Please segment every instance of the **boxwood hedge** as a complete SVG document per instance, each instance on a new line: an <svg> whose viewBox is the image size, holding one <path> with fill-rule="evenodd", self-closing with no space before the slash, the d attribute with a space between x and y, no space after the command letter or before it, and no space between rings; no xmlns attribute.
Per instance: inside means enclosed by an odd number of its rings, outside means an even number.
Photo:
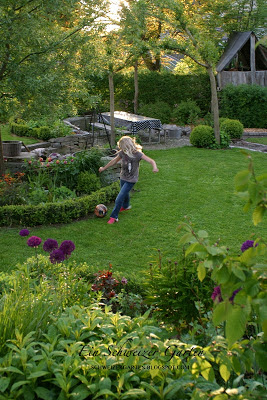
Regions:
<svg viewBox="0 0 267 400"><path fill-rule="evenodd" d="M89 195L74 199L63 201L59 203L46 203L35 206L31 205L9 205L0 207L0 226L4 226L21 225L30 227L31 226L66 223L79 218L84 217L93 212L97 204L102 203L108 203L112 201L116 198L119 188L119 182L115 182L110 185L99 190Z"/></svg>

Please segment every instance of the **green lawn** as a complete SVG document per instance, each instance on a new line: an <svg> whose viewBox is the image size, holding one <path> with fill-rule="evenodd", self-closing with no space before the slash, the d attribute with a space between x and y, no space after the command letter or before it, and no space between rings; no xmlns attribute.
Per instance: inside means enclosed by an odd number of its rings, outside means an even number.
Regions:
<svg viewBox="0 0 267 400"><path fill-rule="evenodd" d="M252 143L258 143L262 144L267 145L267 137L257 137L253 138L246 138L245 140Z"/></svg>
<svg viewBox="0 0 267 400"><path fill-rule="evenodd" d="M21 137L14 135L10 133L10 130L8 125L0 125L2 141L18 140L23 142L25 145L30 144L38 143L38 141L39 140L28 137Z"/></svg>
<svg viewBox="0 0 267 400"><path fill-rule="evenodd" d="M75 242L76 248L72 257L79 262L85 262L97 269L105 269L111 262L114 270L124 272L126 277L132 276L141 280L143 272L157 255L157 249L161 249L166 258L175 260L179 251L178 242L180 235L177 231L178 224L186 214L195 225L195 229L206 229L214 242L219 239L231 249L238 252L241 244L255 233L257 237L266 235L266 224L262 223L255 227L251 219L251 212L246 214L242 210L242 201L234 192L234 177L237 172L247 168L247 160L239 149L219 150L215 151L190 147L185 147L166 150L146 151L146 154L156 160L159 168L159 173L153 174L149 163L141 162L140 179L132 196L132 210L120 214L119 223L112 225L106 224L108 217L100 219L93 216L83 220L60 226L43 226L30 229L30 234L38 236L44 239L53 238L59 241L69 239ZM19 236L19 228L0 228L0 270L8 270L13 268L17 262L22 262L28 257L34 254L33 250L26 245L26 239ZM263 173L267 166L266 154L251 152L257 174ZM113 205L110 203L108 215Z"/></svg>

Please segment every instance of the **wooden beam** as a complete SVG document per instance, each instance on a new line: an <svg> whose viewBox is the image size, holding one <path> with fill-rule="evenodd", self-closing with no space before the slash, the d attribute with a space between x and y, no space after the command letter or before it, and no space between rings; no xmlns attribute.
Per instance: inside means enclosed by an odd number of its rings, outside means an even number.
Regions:
<svg viewBox="0 0 267 400"><path fill-rule="evenodd" d="M251 78L251 84L255 84L256 80L256 70L255 53L255 35L252 33L250 37L250 60Z"/></svg>

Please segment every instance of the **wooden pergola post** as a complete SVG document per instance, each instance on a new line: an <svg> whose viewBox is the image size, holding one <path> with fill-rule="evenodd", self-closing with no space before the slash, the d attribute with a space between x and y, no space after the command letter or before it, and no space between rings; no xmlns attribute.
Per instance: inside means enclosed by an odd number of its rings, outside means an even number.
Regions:
<svg viewBox="0 0 267 400"><path fill-rule="evenodd" d="M255 52L255 35L252 33L250 37L250 60L251 78L251 84L255 84L256 80L256 69Z"/></svg>

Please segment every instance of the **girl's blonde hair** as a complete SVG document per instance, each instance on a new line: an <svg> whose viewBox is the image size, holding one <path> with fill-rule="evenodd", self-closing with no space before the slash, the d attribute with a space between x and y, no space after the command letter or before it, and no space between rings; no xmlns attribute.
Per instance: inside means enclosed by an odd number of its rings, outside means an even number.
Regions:
<svg viewBox="0 0 267 400"><path fill-rule="evenodd" d="M133 157L134 153L135 153L142 150L142 145L141 147L138 143L137 145L135 138L132 138L128 136L125 136L121 137L117 144L118 144L119 149L121 150L130 157Z"/></svg>

